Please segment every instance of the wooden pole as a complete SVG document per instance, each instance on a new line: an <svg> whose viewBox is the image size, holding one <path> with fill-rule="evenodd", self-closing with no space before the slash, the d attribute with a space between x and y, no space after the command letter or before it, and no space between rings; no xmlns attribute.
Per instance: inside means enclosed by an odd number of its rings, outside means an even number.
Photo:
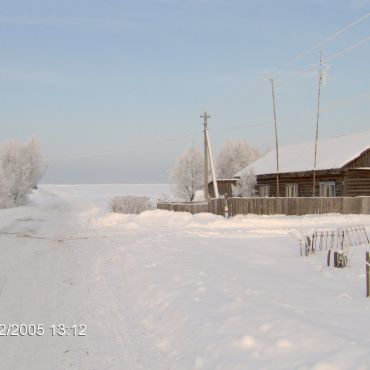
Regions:
<svg viewBox="0 0 370 370"><path fill-rule="evenodd" d="M274 85L274 79L272 78L270 79L271 83L272 92L273 108L274 125L275 131L275 136L276 156L276 184L277 188L276 195L278 198L280 194L279 185L279 154L277 125L276 110L275 96Z"/></svg>
<svg viewBox="0 0 370 370"><path fill-rule="evenodd" d="M369 297L370 297L370 253L368 252L366 252L366 296Z"/></svg>
<svg viewBox="0 0 370 370"><path fill-rule="evenodd" d="M208 129L207 128L206 133L207 145L209 157L210 166L211 166L212 179L213 183L214 193L215 198L219 198L219 194L218 189L217 179L215 167L212 153L212 149L210 140L209 135Z"/></svg>
<svg viewBox="0 0 370 370"><path fill-rule="evenodd" d="M312 198L313 197L315 197L316 193L316 176L317 154L318 141L319 129L320 107L321 86L323 81L322 64L322 54L320 51L319 77L318 82L318 91L317 104L316 125L315 145L314 154L313 178Z"/></svg>
<svg viewBox="0 0 370 370"><path fill-rule="evenodd" d="M203 124L204 128L203 132L204 136L204 195L206 200L208 200L209 196L208 187L208 151L207 136L208 118L210 118L210 115L205 111L203 115L199 116L204 119L203 120Z"/></svg>

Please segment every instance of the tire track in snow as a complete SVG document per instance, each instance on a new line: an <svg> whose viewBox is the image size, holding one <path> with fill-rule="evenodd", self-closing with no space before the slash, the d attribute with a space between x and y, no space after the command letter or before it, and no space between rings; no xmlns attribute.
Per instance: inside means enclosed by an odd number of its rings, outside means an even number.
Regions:
<svg viewBox="0 0 370 370"><path fill-rule="evenodd" d="M119 247L121 253L117 255L117 244L114 243L114 254L106 255L99 253L94 268L98 277L97 282L106 302L110 313L113 317L116 336L121 339L125 346L125 350L129 352L129 362L125 368L135 370L143 369L160 370L166 370L170 368L164 364L164 358L160 358L158 352L154 352L152 347L149 343L148 339L140 329L139 321L130 301L132 294L128 284L129 277L126 273L125 268L125 254L121 251L125 248ZM119 281L121 282L120 297L117 296L117 292L112 289L113 283ZM104 245L104 250L111 249ZM112 276L112 272L114 274L119 276Z"/></svg>

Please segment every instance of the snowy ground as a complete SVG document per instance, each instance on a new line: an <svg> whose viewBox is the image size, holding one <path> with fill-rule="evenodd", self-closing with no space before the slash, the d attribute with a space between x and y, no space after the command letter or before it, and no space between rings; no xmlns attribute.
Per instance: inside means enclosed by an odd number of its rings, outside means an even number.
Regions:
<svg viewBox="0 0 370 370"><path fill-rule="evenodd" d="M321 370L344 369L370 369L370 299L365 298L365 246L352 248L351 268L341 270L325 267L325 252L310 257L300 257L297 243L290 235L293 230L304 231L317 228L342 227L355 224L370 225L370 216L336 215L293 217L239 216L229 220L210 214L194 215L153 210L137 216L109 214L105 203L113 195L132 192L101 185L97 186L42 186L33 196L31 206L0 211L0 324L42 324L46 330L43 336L0 336L0 369L8 370L19 369L159 370L310 369ZM83 324L87 326L86 336L75 336L70 330L68 336L53 336L49 326L60 323L70 326ZM141 191L152 195L167 192L165 188L142 187Z"/></svg>

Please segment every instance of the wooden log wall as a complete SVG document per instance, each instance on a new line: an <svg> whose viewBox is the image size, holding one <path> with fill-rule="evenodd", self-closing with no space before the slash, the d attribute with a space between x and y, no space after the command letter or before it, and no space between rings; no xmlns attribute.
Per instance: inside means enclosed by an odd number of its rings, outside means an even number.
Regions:
<svg viewBox="0 0 370 370"><path fill-rule="evenodd" d="M344 193L348 196L370 196L370 170L364 169L348 169L344 174L343 185Z"/></svg>
<svg viewBox="0 0 370 370"><path fill-rule="evenodd" d="M219 195L226 195L226 193L229 197L232 196L232 186L236 186L237 180L235 179L226 179L224 180L217 180ZM212 198L215 196L213 182L212 180L208 185L208 189L210 197Z"/></svg>
<svg viewBox="0 0 370 370"><path fill-rule="evenodd" d="M313 179L312 172L305 172L307 173L285 174L280 174L279 179L280 184L279 188L279 197L286 197L286 184L298 184L298 197L312 197L312 191ZM337 185L336 192L336 196L343 196L343 191L342 187L343 179L343 174L339 171L318 171L316 179L316 196L319 196L319 183L322 181L335 181ZM270 189L270 197L276 197L277 190L276 185L276 175L260 175L256 177L258 183L257 190L258 191L260 185L269 185Z"/></svg>
<svg viewBox="0 0 370 370"><path fill-rule="evenodd" d="M366 151L361 154L361 155L350 162L344 167L346 168L353 168L370 167L370 150L366 150Z"/></svg>

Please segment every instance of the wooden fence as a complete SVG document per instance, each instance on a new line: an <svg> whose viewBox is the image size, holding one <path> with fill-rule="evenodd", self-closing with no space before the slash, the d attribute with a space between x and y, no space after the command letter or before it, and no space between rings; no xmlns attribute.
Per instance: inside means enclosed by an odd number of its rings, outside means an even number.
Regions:
<svg viewBox="0 0 370 370"><path fill-rule="evenodd" d="M306 198L300 197L294 198L230 198L228 201L229 211L229 215L232 216L239 214L248 214L271 215L275 214L294 215L317 214L331 213L352 214L370 214L370 208L369 197L329 197L317 198L308 197Z"/></svg>
<svg viewBox="0 0 370 370"><path fill-rule="evenodd" d="M193 214L206 212L210 212L209 209L209 204L206 202L159 202L157 205L157 209L159 209L178 212L189 212Z"/></svg>
<svg viewBox="0 0 370 370"><path fill-rule="evenodd" d="M293 198L246 198L212 199L208 202L192 203L185 202L175 203L170 202L157 204L157 208L167 210L178 212L189 212L193 214L198 213L206 212L229 217L241 214L275 215L273 214L296 215L333 213L350 214L370 214L370 197L340 197L310 198L312 197L305 198L301 197Z"/></svg>

